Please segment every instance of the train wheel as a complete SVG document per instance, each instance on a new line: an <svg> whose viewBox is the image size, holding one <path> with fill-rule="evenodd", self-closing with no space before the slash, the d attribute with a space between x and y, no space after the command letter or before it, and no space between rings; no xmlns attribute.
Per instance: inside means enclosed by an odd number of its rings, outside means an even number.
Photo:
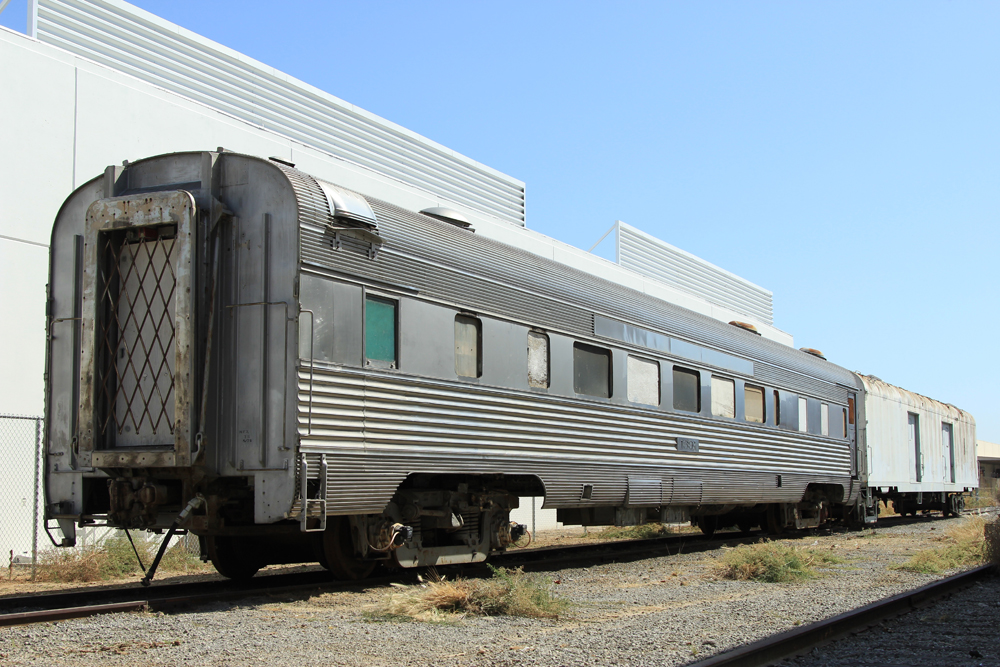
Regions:
<svg viewBox="0 0 1000 667"><path fill-rule="evenodd" d="M740 519L737 523L738 528L743 535L748 535L755 526L757 525L753 519Z"/></svg>
<svg viewBox="0 0 1000 667"><path fill-rule="evenodd" d="M713 515L709 516L704 516L698 517L697 523L699 528L705 536L711 538L717 530L718 524L718 516Z"/></svg>
<svg viewBox="0 0 1000 667"><path fill-rule="evenodd" d="M209 557L217 571L223 576L230 579L239 581L251 579L259 570L262 565L253 555L253 545L251 539L229 536L207 536L206 545Z"/></svg>
<svg viewBox="0 0 1000 667"><path fill-rule="evenodd" d="M339 580L358 580L363 579L370 575L374 568L375 563L371 561L365 561L358 557L354 548L350 522L346 517L328 517L326 530L323 535L323 540L326 565L330 571Z"/></svg>

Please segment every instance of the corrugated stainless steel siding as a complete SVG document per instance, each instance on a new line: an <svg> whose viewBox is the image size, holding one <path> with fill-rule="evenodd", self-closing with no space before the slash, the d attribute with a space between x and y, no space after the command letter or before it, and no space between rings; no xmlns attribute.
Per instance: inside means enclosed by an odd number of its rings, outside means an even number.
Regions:
<svg viewBox="0 0 1000 667"><path fill-rule="evenodd" d="M320 149L439 196L459 205L523 226L525 217L524 184L448 149L238 53L118 0L38 0L38 39L259 126Z"/></svg>
<svg viewBox="0 0 1000 667"><path fill-rule="evenodd" d="M546 486L546 506L575 506L583 504L624 504L629 478L700 481L703 485L700 501L693 500L675 486L674 504L799 500L807 482L825 481L849 485L849 452L846 442L771 429L721 424L715 421L548 396L526 396L514 391L368 371L314 367L311 382L308 368L300 371L299 391L301 452L325 453L330 471L327 496L331 513L379 512L408 473L443 472L529 474L538 476ZM676 435L699 438L700 453L676 452ZM581 502L580 491L583 483L595 484L593 500ZM774 486L774 473L784 474L783 487Z"/></svg>
<svg viewBox="0 0 1000 667"><path fill-rule="evenodd" d="M353 275L419 289L423 295L481 312L488 312L577 336L593 336L593 315L597 313L754 360L756 378L761 382L846 405L846 387L860 389L860 381L849 371L805 353L642 293L491 239L484 238L442 222L369 198L386 243L375 263L358 253L333 253L321 227L302 225L302 261ZM303 221L318 214L306 212L310 203L301 199Z"/></svg>
<svg viewBox="0 0 1000 667"><path fill-rule="evenodd" d="M618 264L646 276L696 295L710 302L750 316L765 324L773 324L773 296L771 292L710 263L640 231L620 221L617 225L617 244Z"/></svg>

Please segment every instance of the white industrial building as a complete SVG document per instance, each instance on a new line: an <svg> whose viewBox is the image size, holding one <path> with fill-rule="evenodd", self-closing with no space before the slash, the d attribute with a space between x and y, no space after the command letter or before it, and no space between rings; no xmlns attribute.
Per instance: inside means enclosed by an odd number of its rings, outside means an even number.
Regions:
<svg viewBox="0 0 1000 667"><path fill-rule="evenodd" d="M413 210L442 205L465 213L478 233L509 243L724 321L737 320L754 324L763 336L791 346L792 336L772 326L771 293L628 226L618 226L619 264L529 230L525 225L525 184L269 67L120 0L30 0L28 35L0 27L0 152L5 158L0 169L0 286L5 314L0 320L0 415L42 415L48 245L52 222L63 200L78 186L103 173L106 166L166 152L225 149L289 161L310 174ZM0 540L6 513L21 511L6 502L0 516ZM28 543L0 546L23 552ZM555 521L545 515L538 528ZM30 452L35 443L18 445Z"/></svg>

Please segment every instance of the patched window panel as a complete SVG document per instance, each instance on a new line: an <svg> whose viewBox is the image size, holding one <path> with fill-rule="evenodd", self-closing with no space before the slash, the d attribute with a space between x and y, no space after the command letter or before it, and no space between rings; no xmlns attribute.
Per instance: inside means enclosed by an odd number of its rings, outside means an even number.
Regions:
<svg viewBox="0 0 1000 667"><path fill-rule="evenodd" d="M482 373L482 351L481 347L482 335L481 322L477 318L458 314L455 319L455 366L456 374L461 377L478 378Z"/></svg>
<svg viewBox="0 0 1000 667"><path fill-rule="evenodd" d="M712 415L729 418L735 418L735 382L730 379L712 376L711 381Z"/></svg>
<svg viewBox="0 0 1000 667"><path fill-rule="evenodd" d="M821 406L821 435L828 436L829 434L829 408L828 404L823 403Z"/></svg>
<svg viewBox="0 0 1000 667"><path fill-rule="evenodd" d="M365 302L365 354L368 365L393 368L397 368L397 302L393 300L371 296L367 296Z"/></svg>
<svg viewBox="0 0 1000 667"><path fill-rule="evenodd" d="M300 303L303 310L312 311L301 314L299 320L299 356L303 359L312 359L318 361L334 361L334 313L332 293L332 284L330 280L304 273L300 281Z"/></svg>
<svg viewBox="0 0 1000 667"><path fill-rule="evenodd" d="M574 392L597 397L609 398L611 394L610 378L611 374L611 354L609 350L581 343L574 343Z"/></svg>
<svg viewBox="0 0 1000 667"><path fill-rule="evenodd" d="M807 407L807 398L798 397L798 430L802 432L806 432L808 428Z"/></svg>
<svg viewBox="0 0 1000 667"><path fill-rule="evenodd" d="M677 410L697 413L701 410L700 397L700 372L675 366L672 371L673 393L673 408Z"/></svg>
<svg viewBox="0 0 1000 667"><path fill-rule="evenodd" d="M659 405L660 399L660 370L657 362L639 358L629 355L627 359L627 387L628 401L653 406Z"/></svg>
<svg viewBox="0 0 1000 667"><path fill-rule="evenodd" d="M745 421L762 424L766 422L766 412L763 388L746 385L744 389L745 401Z"/></svg>
<svg viewBox="0 0 1000 667"><path fill-rule="evenodd" d="M547 335L529 330L527 336L528 368L528 380L529 386L537 388L549 388L550 363L549 356L549 339Z"/></svg>

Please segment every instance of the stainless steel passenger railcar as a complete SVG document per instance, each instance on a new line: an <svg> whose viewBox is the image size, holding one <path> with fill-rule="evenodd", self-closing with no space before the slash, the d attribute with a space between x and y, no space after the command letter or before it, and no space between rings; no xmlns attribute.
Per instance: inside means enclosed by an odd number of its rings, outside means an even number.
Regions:
<svg viewBox="0 0 1000 667"><path fill-rule="evenodd" d="M114 168L75 191L61 209L52 234L46 401L47 513L72 545L77 526L101 522L125 528L162 529L174 522L203 537L207 554L224 575L246 577L268 562L320 561L342 577L364 576L378 561L407 566L480 560L512 543L522 531L507 516L520 495L543 496L564 522L619 525L692 518L709 533L718 525L810 526L856 513L865 483L863 385L857 376L825 360L477 234L459 214L445 209L409 211L314 178L283 162L224 152L166 154Z"/></svg>

